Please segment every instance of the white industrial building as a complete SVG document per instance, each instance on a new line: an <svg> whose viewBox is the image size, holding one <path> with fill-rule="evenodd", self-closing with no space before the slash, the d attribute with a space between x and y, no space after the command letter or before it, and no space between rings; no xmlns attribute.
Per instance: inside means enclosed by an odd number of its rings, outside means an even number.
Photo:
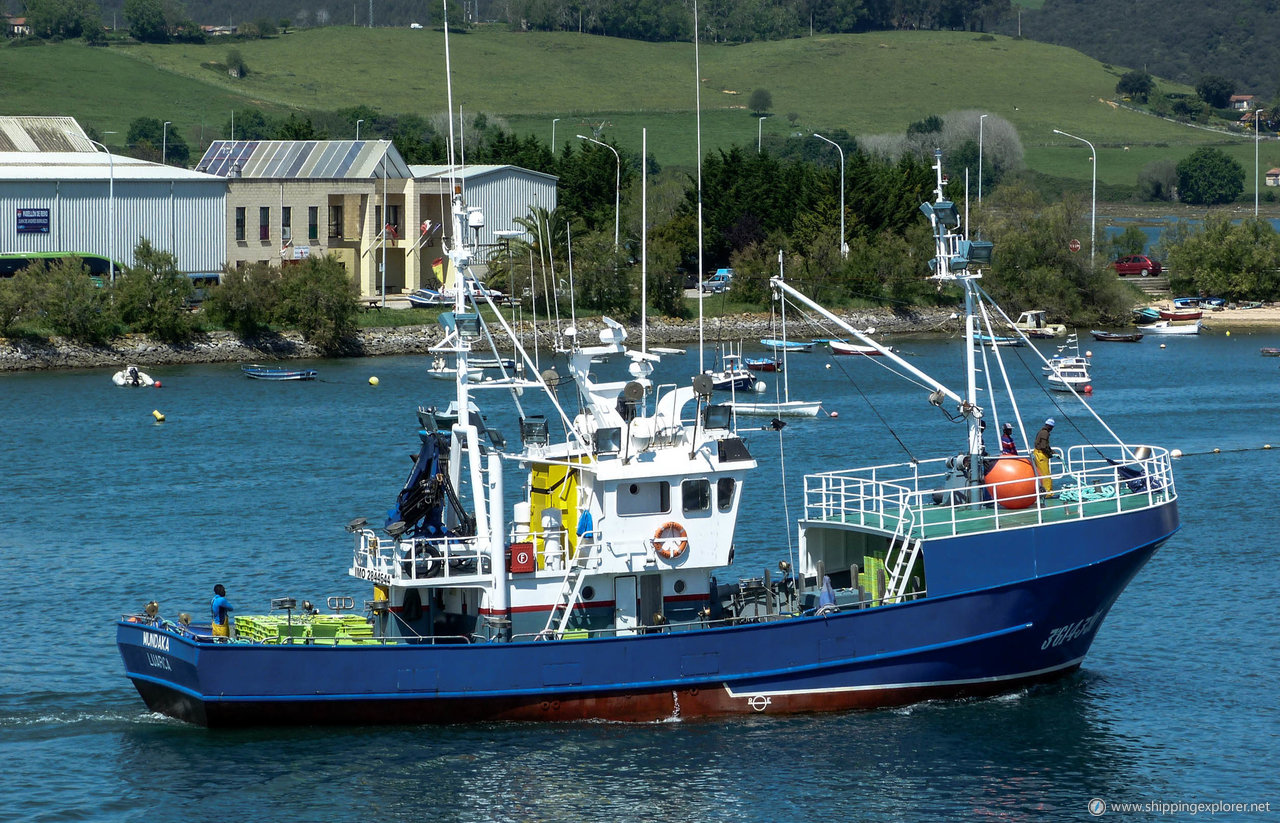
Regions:
<svg viewBox="0 0 1280 823"><path fill-rule="evenodd" d="M554 212L557 202L557 177L511 165L481 165L459 166L437 165L411 165L409 168L416 180L453 180L462 186L467 207L479 207L486 220L478 235L478 243L483 247L501 246L502 237L494 232L524 230L514 222L516 218L526 218L534 206Z"/></svg>
<svg viewBox="0 0 1280 823"><path fill-rule="evenodd" d="M133 265L133 249L143 237L156 248L174 254L179 270L188 273L218 273L226 265L226 180L216 176L106 153L98 149L72 117L0 117L0 254L67 252L102 255L126 266Z"/></svg>

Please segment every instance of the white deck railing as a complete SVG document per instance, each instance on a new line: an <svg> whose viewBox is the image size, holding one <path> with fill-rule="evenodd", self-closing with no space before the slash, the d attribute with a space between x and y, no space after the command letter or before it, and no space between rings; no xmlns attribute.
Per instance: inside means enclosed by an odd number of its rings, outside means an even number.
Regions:
<svg viewBox="0 0 1280 823"><path fill-rule="evenodd" d="M363 529L356 533L356 542L350 574L377 584L406 584L419 583L432 586L457 585L492 580L488 556L474 538L439 538L435 539L402 537L398 539L385 536L380 538L372 529Z"/></svg>
<svg viewBox="0 0 1280 823"><path fill-rule="evenodd" d="M954 485L955 472L946 471L947 458L807 475L805 479L805 514L807 520L852 525L893 535L907 527L915 537L935 537L1027 526L1073 518L1095 517L1165 504L1177 497L1168 450L1154 447L1127 447L1115 446L1073 446L1064 454L1058 451L1050 465L1054 497L1043 496L1039 477L1034 479L1036 502L1017 509L991 504L993 498L1027 498L1027 478L982 485L982 499L970 500L965 485ZM975 507L982 506L983 517L975 517Z"/></svg>

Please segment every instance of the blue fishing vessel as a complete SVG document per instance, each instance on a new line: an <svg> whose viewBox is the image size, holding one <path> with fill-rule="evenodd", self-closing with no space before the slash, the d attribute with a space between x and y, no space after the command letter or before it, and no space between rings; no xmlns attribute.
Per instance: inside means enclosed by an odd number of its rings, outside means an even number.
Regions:
<svg viewBox="0 0 1280 823"><path fill-rule="evenodd" d="M982 423L1013 407L977 390L980 270L944 190L938 154L936 200L924 205L937 243L933 279L963 289L965 304L965 386L953 390L841 320L779 278L770 281L775 292L874 347L908 376L924 411L955 430L959 448L928 459L821 472L796 479L764 477L729 407L714 401L706 374L682 381L653 379L659 356L628 348L626 331L608 319L593 346L574 341L566 377L539 373L516 339L511 345L533 379L510 381L497 389L521 409L518 446L488 431L479 414L463 415L445 430L428 414L419 419L417 459L385 519L350 521L350 574L364 589L330 597L325 611L285 595L259 616L237 612L230 637L216 637L207 621L150 605L117 621L117 642L125 671L150 710L206 726L660 719L877 708L930 699L993 694L1062 676L1080 666L1113 604L1150 557L1180 526L1170 453L1156 446L1093 442L1055 450L1049 475L1039 478L1025 457L985 458ZM779 549L776 573L729 581L742 489L750 481L780 485L778 509L750 517L781 517L788 481L804 485L798 550ZM462 289L456 296L457 331L434 348L457 359L456 406L465 409L486 386L467 381L472 351L489 338L485 315L464 311ZM463 278L477 249L466 244L474 214L455 193L450 256ZM602 382L591 375L592 357L626 357L630 379ZM542 390L553 413L544 419L524 410L533 390ZM525 482L507 496L503 467L520 465ZM984 353L984 390L997 374Z"/></svg>

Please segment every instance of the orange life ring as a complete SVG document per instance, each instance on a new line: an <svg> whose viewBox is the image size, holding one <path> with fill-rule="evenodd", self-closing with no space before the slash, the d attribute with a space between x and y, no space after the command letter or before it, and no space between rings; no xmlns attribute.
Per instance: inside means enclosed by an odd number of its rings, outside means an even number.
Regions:
<svg viewBox="0 0 1280 823"><path fill-rule="evenodd" d="M673 560L683 554L688 548L687 532L680 523L673 521L668 521L658 528L653 537L653 545L655 552L667 560Z"/></svg>

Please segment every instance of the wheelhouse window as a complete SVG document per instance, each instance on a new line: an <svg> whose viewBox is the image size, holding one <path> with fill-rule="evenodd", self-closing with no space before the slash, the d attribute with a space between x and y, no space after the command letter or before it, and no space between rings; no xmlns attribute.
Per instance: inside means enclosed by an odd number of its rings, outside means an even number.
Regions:
<svg viewBox="0 0 1280 823"><path fill-rule="evenodd" d="M235 210L235 241L244 241L246 233L246 209L243 207L237 207Z"/></svg>
<svg viewBox="0 0 1280 823"><path fill-rule="evenodd" d="M709 511L711 503L710 481L706 479L695 479L682 481L682 509L685 514L691 514Z"/></svg>
<svg viewBox="0 0 1280 823"><path fill-rule="evenodd" d="M666 481L649 481L619 484L617 491L617 509L619 515L639 515L665 513L670 510L670 484Z"/></svg>
<svg viewBox="0 0 1280 823"><path fill-rule="evenodd" d="M720 512L726 512L732 509L734 500L734 496L736 489L736 481L730 477L725 477L717 480L717 506Z"/></svg>

